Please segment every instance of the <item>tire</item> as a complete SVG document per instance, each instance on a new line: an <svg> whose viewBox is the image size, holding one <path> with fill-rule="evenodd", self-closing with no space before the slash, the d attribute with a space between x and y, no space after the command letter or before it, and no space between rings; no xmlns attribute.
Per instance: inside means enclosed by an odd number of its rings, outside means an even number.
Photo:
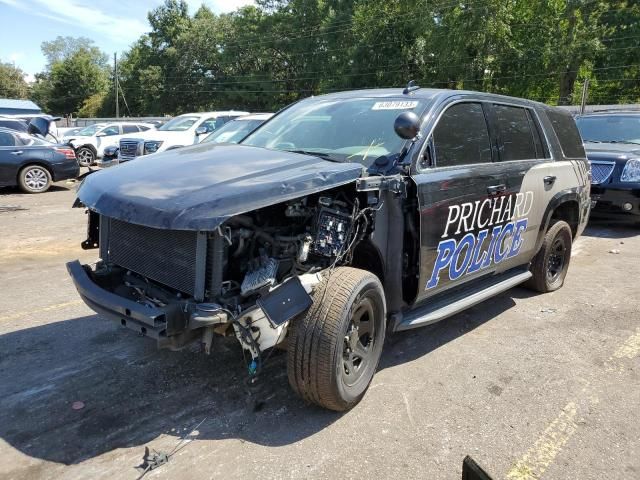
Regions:
<svg viewBox="0 0 640 480"><path fill-rule="evenodd" d="M292 389L306 401L331 410L344 411L351 409L362 399L372 379L379 362L385 338L386 307L383 287L377 277L370 272L348 267L338 267L330 274L326 274L324 280L314 289L312 306L304 316L292 321L288 346L288 378Z"/></svg>
<svg viewBox="0 0 640 480"><path fill-rule="evenodd" d="M532 261L530 267L533 277L525 283L525 286L539 292L544 293L555 291L562 287L568 270L571 255L572 239L572 232L570 226L564 221L556 221L550 227L545 235L541 248Z"/></svg>
<svg viewBox="0 0 640 480"><path fill-rule="evenodd" d="M94 164L96 159L96 155L94 151L89 147L84 146L77 149L76 154L78 161L79 165L83 167L88 167Z"/></svg>
<svg viewBox="0 0 640 480"><path fill-rule="evenodd" d="M40 165L28 165L19 172L18 179L19 185L22 190L27 193L42 193L47 191L51 187L52 179L50 172L44 167Z"/></svg>

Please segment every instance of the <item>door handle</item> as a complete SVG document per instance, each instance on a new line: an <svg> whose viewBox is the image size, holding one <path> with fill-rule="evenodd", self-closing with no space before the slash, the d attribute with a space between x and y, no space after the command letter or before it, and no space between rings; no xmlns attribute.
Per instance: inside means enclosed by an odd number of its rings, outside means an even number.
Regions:
<svg viewBox="0 0 640 480"><path fill-rule="evenodd" d="M549 186L553 185L557 177L555 176L545 176L543 179L544 184L548 186Z"/></svg>
<svg viewBox="0 0 640 480"><path fill-rule="evenodd" d="M506 185L504 184L498 184L500 185L491 186L487 187L487 191L489 195L496 195L505 191L506 191Z"/></svg>
<svg viewBox="0 0 640 480"><path fill-rule="evenodd" d="M12 151L11 154L14 155L19 155L23 154L23 151L21 150L17 150L19 151Z"/></svg>

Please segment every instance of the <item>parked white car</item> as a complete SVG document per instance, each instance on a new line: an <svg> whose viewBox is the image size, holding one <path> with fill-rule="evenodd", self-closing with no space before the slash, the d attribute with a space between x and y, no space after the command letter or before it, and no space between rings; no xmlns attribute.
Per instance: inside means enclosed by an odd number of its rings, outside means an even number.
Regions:
<svg viewBox="0 0 640 480"><path fill-rule="evenodd" d="M131 160L139 156L160 152L198 143L200 138L214 131L229 121L250 113L241 111L220 111L216 112L194 113L184 114L174 118L154 131L148 131L134 137L130 136L121 139L118 160L121 162Z"/></svg>
<svg viewBox="0 0 640 480"><path fill-rule="evenodd" d="M273 116L273 113L257 113L239 117L227 123L214 131L200 141L200 143L238 143Z"/></svg>
<svg viewBox="0 0 640 480"><path fill-rule="evenodd" d="M88 126L74 134L66 136L62 139L64 143L70 143L76 151L76 155L81 166L88 166L94 164L96 160L102 158L105 148L111 146L117 146L120 139L124 136L148 131L154 129L153 125L141 122L119 122L115 123L101 123Z"/></svg>

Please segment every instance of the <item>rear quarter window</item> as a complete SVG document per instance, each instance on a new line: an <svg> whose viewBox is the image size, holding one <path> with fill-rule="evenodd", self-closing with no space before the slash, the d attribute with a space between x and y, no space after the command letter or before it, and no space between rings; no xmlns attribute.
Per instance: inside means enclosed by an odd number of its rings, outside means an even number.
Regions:
<svg viewBox="0 0 640 480"><path fill-rule="evenodd" d="M570 113L557 109L547 109L546 114L551 123L560 143L564 156L568 158L585 158L585 154L581 137L574 120Z"/></svg>

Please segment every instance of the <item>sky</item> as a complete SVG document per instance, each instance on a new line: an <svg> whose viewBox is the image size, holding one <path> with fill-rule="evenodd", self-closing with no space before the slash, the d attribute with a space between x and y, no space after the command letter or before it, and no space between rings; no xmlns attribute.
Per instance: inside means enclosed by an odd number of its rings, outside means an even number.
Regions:
<svg viewBox="0 0 640 480"><path fill-rule="evenodd" d="M102 50L112 56L114 52L122 53L142 34L148 31L147 12L157 6L162 4L164 0L103 0L99 1L91 0L0 0L0 61L13 63L27 74L26 80L31 81L34 74L44 69L46 61L40 50L40 46L43 41L53 40L58 36L89 37ZM187 0L191 14L203 3L217 13L229 12L245 5L252 4L254 0Z"/></svg>

